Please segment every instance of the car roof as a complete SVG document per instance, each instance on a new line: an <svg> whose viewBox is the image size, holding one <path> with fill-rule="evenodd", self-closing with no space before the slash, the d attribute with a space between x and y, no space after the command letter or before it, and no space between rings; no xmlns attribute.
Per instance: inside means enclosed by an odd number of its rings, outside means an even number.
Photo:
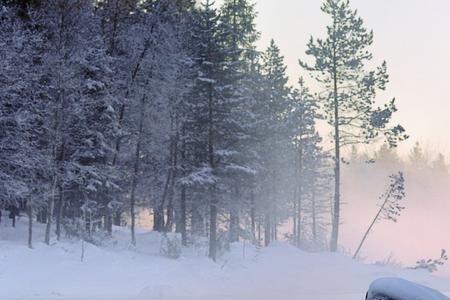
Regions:
<svg viewBox="0 0 450 300"><path fill-rule="evenodd" d="M450 300L450 298L435 290L427 287L420 284L409 281L404 279L392 277L388 277L375 280L370 286L367 296L368 300L376 299L380 297L388 298L394 300Z"/></svg>

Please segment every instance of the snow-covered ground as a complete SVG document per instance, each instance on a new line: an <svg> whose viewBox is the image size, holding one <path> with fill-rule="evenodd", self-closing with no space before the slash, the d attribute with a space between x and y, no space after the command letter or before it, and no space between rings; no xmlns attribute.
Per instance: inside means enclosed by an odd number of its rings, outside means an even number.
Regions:
<svg viewBox="0 0 450 300"><path fill-rule="evenodd" d="M358 263L343 255L326 253L314 254L303 252L284 243L276 243L265 249L257 250L246 244L234 244L230 252L215 264L205 257L205 248L200 246L183 249L182 257L176 260L166 258L159 254L160 248L160 235L143 230L138 231L136 249L129 249L129 231L123 228L115 228L114 238L100 248L86 243L84 261L81 261L81 242L67 240L55 242L50 247L42 243L43 226L36 225L34 249L28 249L26 245L26 219L20 219L17 228L12 228L3 223L0 227L0 299L78 299L129 299L144 300L148 299L193 300L288 300L292 299L313 300L363 299L370 282L378 277L400 277L450 293L450 280L436 277L422 271L405 270L387 266L366 265Z"/></svg>

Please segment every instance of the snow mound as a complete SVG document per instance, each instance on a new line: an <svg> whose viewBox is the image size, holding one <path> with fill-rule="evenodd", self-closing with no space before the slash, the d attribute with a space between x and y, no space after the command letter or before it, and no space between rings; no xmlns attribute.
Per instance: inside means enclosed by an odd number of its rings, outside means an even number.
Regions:
<svg viewBox="0 0 450 300"><path fill-rule="evenodd" d="M368 299L378 299L381 297L386 297L394 299L403 300L449 300L450 298L444 295L437 291L419 284L399 278L391 278L381 278L374 281L370 286L368 293Z"/></svg>

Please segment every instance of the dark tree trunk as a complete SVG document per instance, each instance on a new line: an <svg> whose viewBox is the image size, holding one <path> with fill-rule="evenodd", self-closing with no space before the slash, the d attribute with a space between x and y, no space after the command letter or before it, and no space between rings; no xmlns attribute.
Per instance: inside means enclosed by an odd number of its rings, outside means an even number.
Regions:
<svg viewBox="0 0 450 300"><path fill-rule="evenodd" d="M121 213L120 211L116 211L113 218L113 225L117 226L121 226Z"/></svg>
<svg viewBox="0 0 450 300"><path fill-rule="evenodd" d="M44 224L47 222L47 210L45 209L40 209L38 213L37 214L37 222Z"/></svg>
<svg viewBox="0 0 450 300"><path fill-rule="evenodd" d="M239 213L237 209L235 208L233 208L230 214L230 222L229 237L229 241L230 243L237 242L239 239Z"/></svg>
<svg viewBox="0 0 450 300"><path fill-rule="evenodd" d="M293 216L293 226L292 230L293 234L293 238L294 238L296 242L297 232L297 203L296 198L295 196L293 211L294 211Z"/></svg>
<svg viewBox="0 0 450 300"><path fill-rule="evenodd" d="M172 197L170 197L166 212L167 216L166 217L166 223L164 227L164 232L172 232L174 219L174 209Z"/></svg>
<svg viewBox="0 0 450 300"><path fill-rule="evenodd" d="M154 224L153 229L156 231L161 232L165 231L164 209L166 200L170 195L170 190L172 186L173 172L174 172L173 168L174 150L174 144L171 140L170 147L170 167L167 173L166 179L163 192L162 198L158 204L154 213Z"/></svg>
<svg viewBox="0 0 450 300"><path fill-rule="evenodd" d="M211 200L210 209L210 220L209 229L210 227L209 236L209 257L214 261L216 261L217 251L217 238L216 234L217 230L217 208L215 200Z"/></svg>
<svg viewBox="0 0 450 300"><path fill-rule="evenodd" d="M271 230L272 228L270 219L270 214L268 213L265 214L264 223L264 244L266 247L270 244L271 238Z"/></svg>
<svg viewBox="0 0 450 300"><path fill-rule="evenodd" d="M214 261L216 261L217 251L217 204L217 200L215 195L215 191L214 187L210 187L210 207L209 212L210 216L209 223L209 257ZM208 111L208 157L209 165L213 172L215 171L214 142L214 130L213 107L213 85L212 83L209 84Z"/></svg>
<svg viewBox="0 0 450 300"><path fill-rule="evenodd" d="M191 217L191 229L193 234L199 236L205 236L206 233L204 223L204 217L201 211L202 208L200 204L196 204L194 203L192 208Z"/></svg>
<svg viewBox="0 0 450 300"><path fill-rule="evenodd" d="M315 178L313 178L313 182L311 198L312 212L312 230L313 240L315 244L317 241L317 228L316 201L316 185L315 187L316 182Z"/></svg>
<svg viewBox="0 0 450 300"><path fill-rule="evenodd" d="M153 220L153 230L158 232L162 232L163 231L163 227L164 219L163 209L160 209L159 204L153 211L154 215Z"/></svg>
<svg viewBox="0 0 450 300"><path fill-rule="evenodd" d="M47 221L46 225L45 236L44 240L47 245L50 245L51 225L53 220L53 216L55 193L54 189L56 189L56 186L54 186L53 189L53 194L54 195L50 196L49 201L47 208L47 214L46 212L47 218L46 222ZM56 182L54 182L54 185L56 185Z"/></svg>
<svg viewBox="0 0 450 300"><path fill-rule="evenodd" d="M90 237L92 233L92 223L91 216L89 213L88 216L85 217L85 231L86 231L88 236Z"/></svg>
<svg viewBox="0 0 450 300"><path fill-rule="evenodd" d="M187 247L186 217L186 186L181 184L181 189L179 207L177 213L177 232L181 233L182 245ZM182 129L182 136L183 136L181 148L181 162L182 176L186 176L186 144L184 138L186 134L185 126L183 124Z"/></svg>
<svg viewBox="0 0 450 300"><path fill-rule="evenodd" d="M297 204L297 225L296 246L299 247L301 246L302 241L301 237L302 233L302 201L301 196L299 196Z"/></svg>
<svg viewBox="0 0 450 300"><path fill-rule="evenodd" d="M303 188L303 145L301 140L299 147L298 158L298 173L299 175L297 179L298 179L297 196L297 220L296 241L296 246L299 247L301 246L302 223L302 210Z"/></svg>
<svg viewBox="0 0 450 300"><path fill-rule="evenodd" d="M105 225L105 229L109 236L113 236L112 235L113 217L109 211L108 211L105 216L104 219Z"/></svg>
<svg viewBox="0 0 450 300"><path fill-rule="evenodd" d="M273 223L273 240L276 241L278 240L278 217L277 208L275 204L274 208Z"/></svg>
<svg viewBox="0 0 450 300"><path fill-rule="evenodd" d="M187 239L186 220L186 187L183 185L181 188L180 207L180 231L182 240L182 244L183 246L187 246Z"/></svg>
<svg viewBox="0 0 450 300"><path fill-rule="evenodd" d="M271 192L272 196L271 207L271 222L270 220L272 230L271 237L271 239L276 241L277 239L277 227L278 221L277 204L278 200L277 197L277 186L276 182L277 178L277 174L276 171L273 171L272 184L272 188Z"/></svg>
<svg viewBox="0 0 450 300"><path fill-rule="evenodd" d="M141 101L141 110L139 122L138 134L135 153L134 164L131 187L130 204L130 209L131 227L130 225L131 233L131 243L134 247L136 245L135 228L135 192L137 185L138 175L140 167L140 159L141 147L143 128L143 124L145 113L144 115L145 107L145 94Z"/></svg>
<svg viewBox="0 0 450 300"><path fill-rule="evenodd" d="M261 228L262 230L261 225L261 221L259 217L258 224L258 238L257 245L261 245L261 240L262 238L261 233L262 232Z"/></svg>
<svg viewBox="0 0 450 300"><path fill-rule="evenodd" d="M172 131L176 132L172 137L171 161L170 184L168 194L169 199L167 209L167 222L164 229L165 232L171 232L173 227L174 219L174 202L173 204L175 189L175 181L177 176L178 160L178 142L179 138L178 125L178 121L177 117L172 117L172 123L171 121Z"/></svg>
<svg viewBox="0 0 450 300"><path fill-rule="evenodd" d="M56 216L56 233L57 239L59 242L61 235L61 225L63 212L64 206L64 193L62 185L62 183L61 182L58 186L59 191L58 194L58 198Z"/></svg>
<svg viewBox="0 0 450 300"><path fill-rule="evenodd" d="M340 152L340 148L339 111L338 87L336 54L334 53L333 57L333 61L334 67L333 66L334 102L334 137L335 155L334 160L335 164L334 173L334 181L335 185L334 194L333 216L332 223L332 230L330 244L330 250L333 252L337 251L338 243L339 230L340 218L340 159L341 161Z"/></svg>
<svg viewBox="0 0 450 300"><path fill-rule="evenodd" d="M251 204L250 210L251 228L252 239L254 244L256 243L256 233L255 212L255 205L254 196L254 192L255 191L251 190L250 199L250 206Z"/></svg>
<svg viewBox="0 0 450 300"><path fill-rule="evenodd" d="M236 188L235 191L235 195L234 206L233 204L230 210L230 217L229 238L229 243L237 242L239 239L239 231L240 227L239 216L239 210L238 205L240 193L238 188Z"/></svg>
<svg viewBox="0 0 450 300"><path fill-rule="evenodd" d="M29 217L28 224L28 246L31 250L32 248L32 236L33 218L33 210L32 201L30 200L28 200L27 211L28 219Z"/></svg>

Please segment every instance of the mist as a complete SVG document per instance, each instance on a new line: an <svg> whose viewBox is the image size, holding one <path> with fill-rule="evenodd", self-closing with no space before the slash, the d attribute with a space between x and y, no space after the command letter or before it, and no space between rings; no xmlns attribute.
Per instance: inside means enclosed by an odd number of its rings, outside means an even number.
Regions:
<svg viewBox="0 0 450 300"><path fill-rule="evenodd" d="M448 167L442 154L436 153L428 153L417 143L407 156L400 156L393 150L388 150L384 147L374 153L366 153L354 154L350 164L345 167L345 177L343 191L345 205L343 209L342 244L345 249L350 252L354 250L377 211L381 201L379 197L386 189L389 175L398 171L404 172L405 179L406 197L402 202L405 209L396 223L385 220L380 221L376 226L363 247L361 255L364 261L399 264L405 267L414 267L418 259L438 258L442 249L450 249L450 238L446 233L450 225L448 214L450 207L448 196L450 192ZM450 276L450 266L446 264L437 272L446 276ZM366 163L373 158L374 162Z"/></svg>

